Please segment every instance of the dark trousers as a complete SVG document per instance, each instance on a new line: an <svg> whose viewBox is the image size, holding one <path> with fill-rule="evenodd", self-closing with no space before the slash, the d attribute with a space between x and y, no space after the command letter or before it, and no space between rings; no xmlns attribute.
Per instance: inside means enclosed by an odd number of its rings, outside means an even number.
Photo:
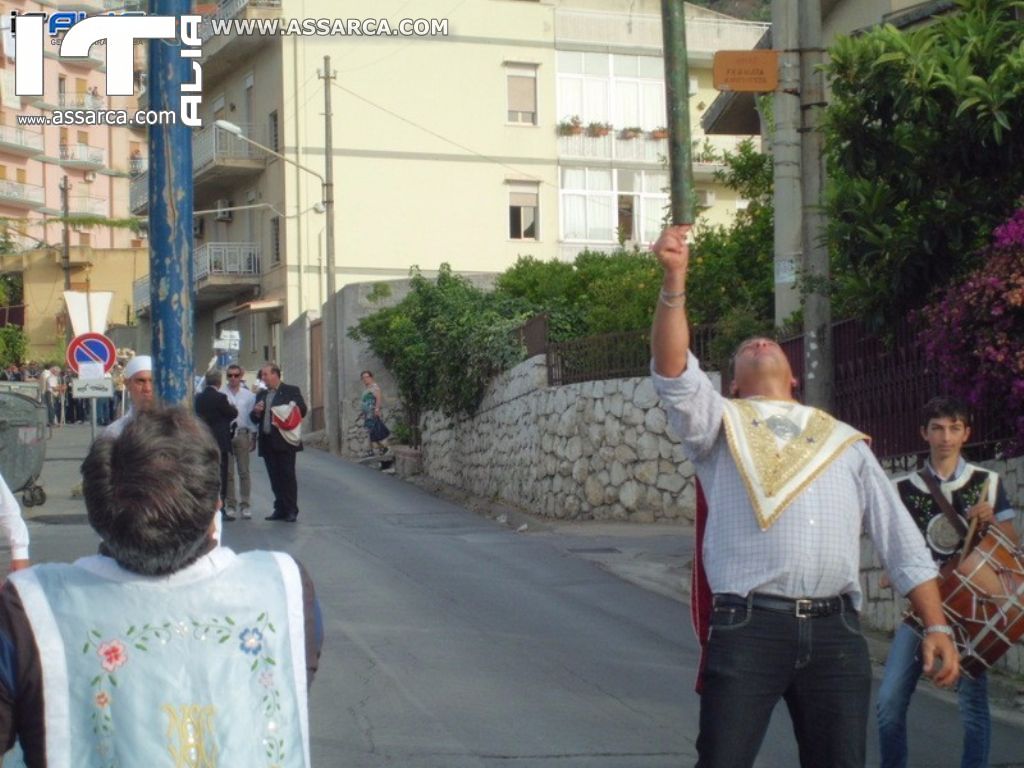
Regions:
<svg viewBox="0 0 1024 768"><path fill-rule="evenodd" d="M227 494L227 483L229 466L230 452L222 449L219 451L220 459L220 497L222 504L226 502Z"/></svg>
<svg viewBox="0 0 1024 768"><path fill-rule="evenodd" d="M276 451L265 449L263 455L270 482L271 488L275 498L273 510L274 514L283 517L294 517L298 515L297 494L297 483L295 471L296 461L296 452L288 450L282 451Z"/></svg>
<svg viewBox="0 0 1024 768"><path fill-rule="evenodd" d="M800 764L805 768L864 768L866 733L872 673L866 643L860 631L859 615L848 609L825 617L807 618L745 606L716 606L714 611L702 692L697 768L742 768L753 765L775 706L781 698L788 706L799 748Z"/></svg>

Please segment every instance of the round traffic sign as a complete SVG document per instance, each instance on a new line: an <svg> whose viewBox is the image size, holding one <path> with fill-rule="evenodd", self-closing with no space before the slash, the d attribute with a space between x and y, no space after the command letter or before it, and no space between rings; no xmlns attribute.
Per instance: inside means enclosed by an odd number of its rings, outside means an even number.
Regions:
<svg viewBox="0 0 1024 768"><path fill-rule="evenodd" d="M108 372L116 362L116 350L112 341L103 334L88 332L77 336L72 340L67 349L66 360L68 365L75 373L79 373L79 364L84 363L101 363L104 367L104 372Z"/></svg>

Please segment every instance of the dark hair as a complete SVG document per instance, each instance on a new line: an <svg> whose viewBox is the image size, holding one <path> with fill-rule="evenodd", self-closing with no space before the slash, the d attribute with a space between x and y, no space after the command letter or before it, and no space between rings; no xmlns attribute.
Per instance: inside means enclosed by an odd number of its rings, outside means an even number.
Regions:
<svg viewBox="0 0 1024 768"><path fill-rule="evenodd" d="M365 370L360 373L360 378L364 375L369 375L372 379L373 375L372 372L369 370Z"/></svg>
<svg viewBox="0 0 1024 768"><path fill-rule="evenodd" d="M965 427L971 427L971 414L964 402L956 398L945 396L937 396L929 400L922 408L920 426L926 429L932 419L948 418L954 421L961 421Z"/></svg>
<svg viewBox="0 0 1024 768"><path fill-rule="evenodd" d="M109 554L125 569L144 575L166 575L180 570L193 562L205 552L209 539L209 530L219 498L219 450L208 429L182 407L159 407L151 411L138 412L117 438L96 440L82 465L83 490L89 522L102 539Z"/></svg>
<svg viewBox="0 0 1024 768"><path fill-rule="evenodd" d="M222 375L220 371L216 369L212 369L205 374L205 384L208 386L219 387L222 382Z"/></svg>
<svg viewBox="0 0 1024 768"><path fill-rule="evenodd" d="M281 377L281 369L277 364L273 363L265 363L260 369L270 369L270 371L279 377Z"/></svg>
<svg viewBox="0 0 1024 768"><path fill-rule="evenodd" d="M241 371L243 370L240 364L236 363L233 363L228 365L226 370L229 371L234 369L235 370Z"/></svg>

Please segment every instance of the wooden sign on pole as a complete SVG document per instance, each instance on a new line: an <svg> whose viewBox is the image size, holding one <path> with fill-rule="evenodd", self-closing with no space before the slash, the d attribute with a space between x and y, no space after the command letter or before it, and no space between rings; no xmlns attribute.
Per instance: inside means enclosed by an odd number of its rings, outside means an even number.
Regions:
<svg viewBox="0 0 1024 768"><path fill-rule="evenodd" d="M719 51L714 54L713 63L713 87L720 91L767 93L777 89L779 78L778 70L779 64L778 50L749 50L745 51Z"/></svg>

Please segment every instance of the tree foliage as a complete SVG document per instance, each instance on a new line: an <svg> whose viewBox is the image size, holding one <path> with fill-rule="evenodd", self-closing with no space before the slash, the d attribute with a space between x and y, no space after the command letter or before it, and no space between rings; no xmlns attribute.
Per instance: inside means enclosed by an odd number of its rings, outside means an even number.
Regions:
<svg viewBox="0 0 1024 768"><path fill-rule="evenodd" d="M875 328L924 303L930 291L977 265L974 257L988 232L1011 212L1024 185L1024 25L1014 15L1021 4L1010 0L958 0L959 10L925 27L904 32L887 25L857 37L840 38L831 50L828 68L833 100L827 111L827 150L831 182L827 202L838 313L861 317Z"/></svg>
<svg viewBox="0 0 1024 768"><path fill-rule="evenodd" d="M409 412L410 421L415 424L422 410L437 408L449 415L472 414L477 408L492 377L522 360L525 352L514 334L529 314L522 306L494 294L482 291L443 264L435 281L429 280L414 270L410 293L394 306L382 309L360 321L348 334L354 339L366 341L396 379L401 399Z"/></svg>
<svg viewBox="0 0 1024 768"><path fill-rule="evenodd" d="M5 368L12 364L19 364L25 361L28 344L27 337L23 329L13 325L0 326L0 368Z"/></svg>
<svg viewBox="0 0 1024 768"><path fill-rule="evenodd" d="M1020 210L1007 222L995 230L995 244L985 251L983 265L946 289L918 314L922 328L919 339L931 367L941 373L947 386L973 406L986 405L1004 414L1014 429L1015 439L1011 448L1014 455L1024 453L1024 210Z"/></svg>

